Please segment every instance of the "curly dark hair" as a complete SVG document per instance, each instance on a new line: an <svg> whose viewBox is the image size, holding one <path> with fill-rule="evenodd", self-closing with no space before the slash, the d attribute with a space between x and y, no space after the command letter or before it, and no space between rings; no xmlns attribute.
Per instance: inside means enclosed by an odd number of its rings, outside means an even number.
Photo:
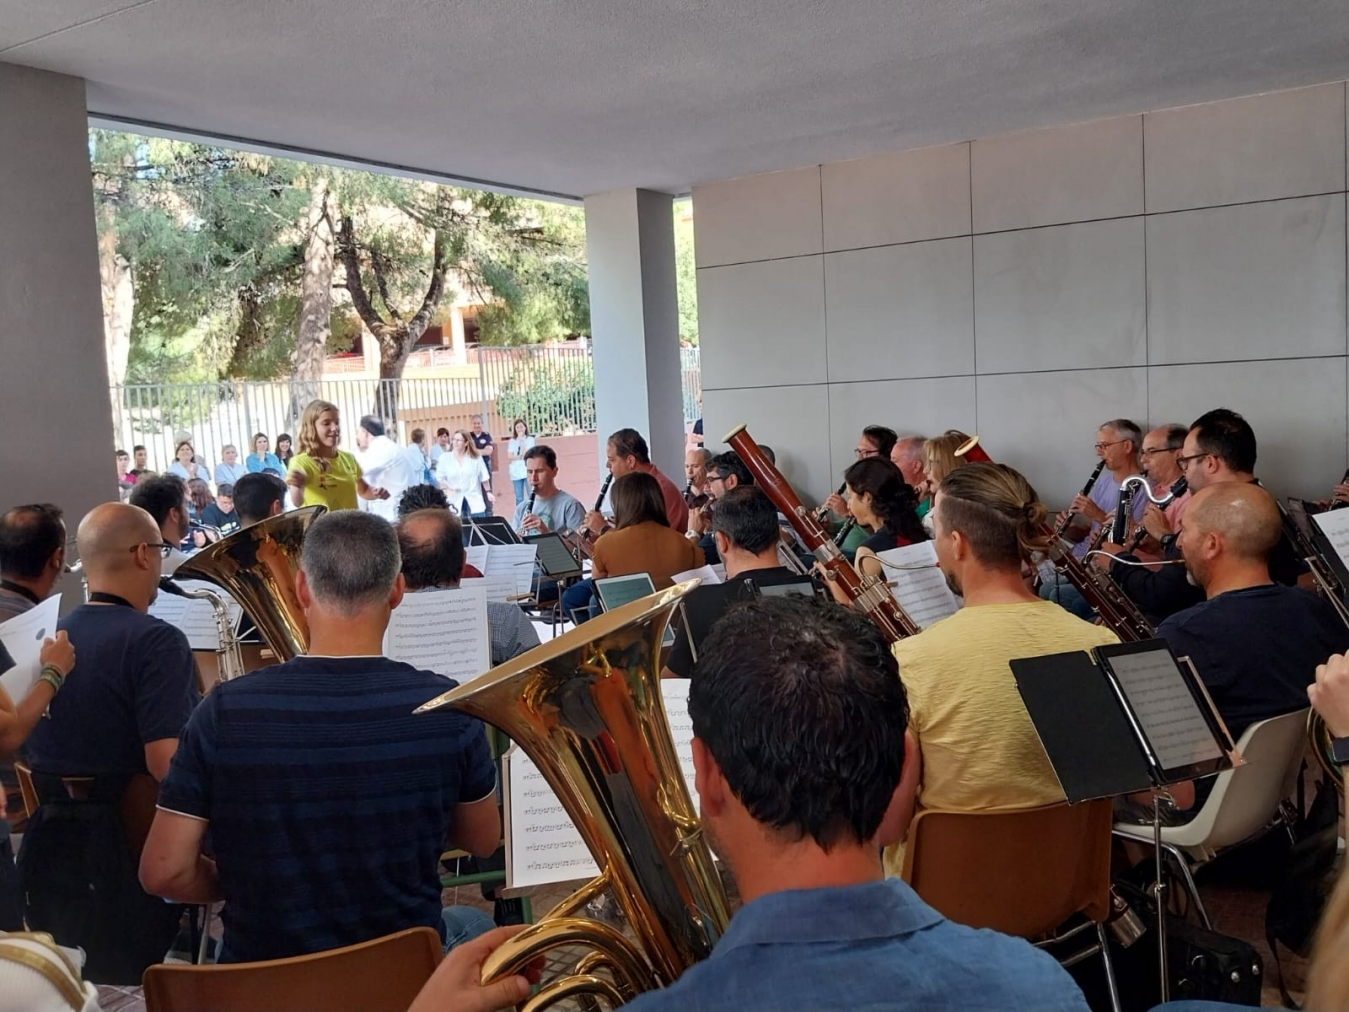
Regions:
<svg viewBox="0 0 1349 1012"><path fill-rule="evenodd" d="M903 537L910 543L926 541L929 537L916 512L918 501L916 492L904 479L898 467L885 457L872 457L859 460L849 467L843 477L848 486L860 495L868 493L872 496L871 509L891 531Z"/></svg>

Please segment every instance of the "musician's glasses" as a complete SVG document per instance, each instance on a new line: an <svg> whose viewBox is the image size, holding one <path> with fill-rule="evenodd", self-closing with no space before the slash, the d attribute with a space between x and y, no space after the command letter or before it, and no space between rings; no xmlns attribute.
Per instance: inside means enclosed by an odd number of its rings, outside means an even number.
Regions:
<svg viewBox="0 0 1349 1012"><path fill-rule="evenodd" d="M1122 439L1109 442L1098 442L1094 444L1094 449L1100 451L1112 446L1127 441Z"/></svg>
<svg viewBox="0 0 1349 1012"><path fill-rule="evenodd" d="M131 546L128 550L133 553L135 552L143 545L148 548L158 548L162 558L167 559L175 546L165 543L154 543L146 542Z"/></svg>
<svg viewBox="0 0 1349 1012"><path fill-rule="evenodd" d="M1184 456L1184 455L1177 457L1176 463L1182 472L1187 471L1190 462L1213 455L1210 453L1199 453L1194 455Z"/></svg>

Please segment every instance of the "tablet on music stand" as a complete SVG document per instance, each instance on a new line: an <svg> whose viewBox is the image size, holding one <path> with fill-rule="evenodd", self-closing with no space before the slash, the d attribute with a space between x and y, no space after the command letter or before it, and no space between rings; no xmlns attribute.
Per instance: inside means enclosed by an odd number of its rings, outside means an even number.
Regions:
<svg viewBox="0 0 1349 1012"><path fill-rule="evenodd" d="M580 575L582 571L561 536L554 531L524 538L524 543L537 545L537 560L543 575L548 579L561 580Z"/></svg>
<svg viewBox="0 0 1349 1012"><path fill-rule="evenodd" d="M599 600L602 610L608 611L655 593L655 588L650 576L646 572L628 575L593 579L595 597ZM667 625L662 640L662 647L674 646L674 633L671 625Z"/></svg>

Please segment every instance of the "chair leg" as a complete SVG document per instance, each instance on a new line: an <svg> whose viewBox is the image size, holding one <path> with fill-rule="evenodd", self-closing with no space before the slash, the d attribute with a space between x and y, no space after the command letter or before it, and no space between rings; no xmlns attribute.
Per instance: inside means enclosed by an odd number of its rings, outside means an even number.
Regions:
<svg viewBox="0 0 1349 1012"><path fill-rule="evenodd" d="M210 929L212 914L212 906L208 903L201 908L202 914L201 934L199 946L195 961L197 965L204 965L209 951Z"/></svg>
<svg viewBox="0 0 1349 1012"><path fill-rule="evenodd" d="M1109 939L1104 924L1097 922L1096 930L1105 972L1112 1012L1121 1012L1121 1006L1115 974L1109 951Z"/></svg>
<svg viewBox="0 0 1349 1012"><path fill-rule="evenodd" d="M1180 873L1190 897L1195 906L1204 927L1208 930L1212 930L1212 925L1203 903L1184 854L1180 849L1171 844L1163 843L1163 849L1173 860L1175 864L1179 867Z"/></svg>

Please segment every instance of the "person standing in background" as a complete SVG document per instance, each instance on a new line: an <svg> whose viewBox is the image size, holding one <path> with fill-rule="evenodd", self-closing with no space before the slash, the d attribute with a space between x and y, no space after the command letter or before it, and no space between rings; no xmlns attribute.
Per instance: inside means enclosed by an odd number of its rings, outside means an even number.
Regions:
<svg viewBox="0 0 1349 1012"><path fill-rule="evenodd" d="M484 429L482 416L474 415L471 422L471 438L478 455L483 460L488 473L488 480L486 484L486 491L491 492L492 488L491 480L494 469L494 443L491 434Z"/></svg>
<svg viewBox="0 0 1349 1012"><path fill-rule="evenodd" d="M514 498L517 505L525 500L527 489L527 474L525 462L525 453L535 446L535 437L529 433L528 426L523 418L516 418L512 425L512 437L508 443L509 473L514 492Z"/></svg>
<svg viewBox="0 0 1349 1012"><path fill-rule="evenodd" d="M300 452L291 459L286 480L292 506L324 505L329 510L356 509L358 497L370 500L388 498L388 491L366 484L359 464L353 455L337 448L340 437L340 419L338 407L329 402L315 399L307 405L302 416L298 440Z"/></svg>
<svg viewBox="0 0 1349 1012"><path fill-rule="evenodd" d="M413 428L409 435L409 445L402 450L410 467L419 476L414 484L435 484L434 471L427 450L425 429L420 428Z"/></svg>
<svg viewBox="0 0 1349 1012"><path fill-rule="evenodd" d="M441 454L435 471L438 483L445 492L450 505L463 516L485 516L494 498L490 488L490 474L485 463L478 455L471 433L458 429L451 438L449 451Z"/></svg>
<svg viewBox="0 0 1349 1012"><path fill-rule="evenodd" d="M372 482L387 491L388 497L370 501L367 510L392 523L397 520L397 502L406 488L418 482L422 472L413 468L408 454L386 435L383 422L376 417L367 415L362 418L357 429L356 440L358 449L357 458L363 473Z"/></svg>

